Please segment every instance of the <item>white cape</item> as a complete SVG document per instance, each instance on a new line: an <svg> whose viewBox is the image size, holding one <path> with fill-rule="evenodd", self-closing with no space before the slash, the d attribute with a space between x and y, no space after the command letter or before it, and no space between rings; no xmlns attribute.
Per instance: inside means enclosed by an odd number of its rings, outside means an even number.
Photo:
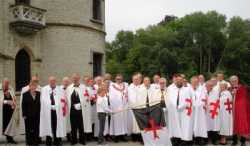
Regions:
<svg viewBox="0 0 250 146"><path fill-rule="evenodd" d="M85 86L81 84L79 87L79 97L81 105L82 111L83 122L84 128L84 132L86 133L90 133L92 132L91 109L91 104L89 100L88 102L88 97L87 97L83 94L85 94L86 87ZM73 92L75 89L74 85L72 83L67 89L66 93L67 97L68 108L69 110L69 114L70 116L71 102L71 96ZM72 127L68 128L66 129L72 129L70 128ZM66 124L69 125L70 127L70 124Z"/></svg>
<svg viewBox="0 0 250 146"><path fill-rule="evenodd" d="M50 94L53 92L48 84L47 86L43 87L41 91L41 103L40 122L40 137L51 136L51 137L53 136L52 132L51 117L51 105ZM56 112L57 114L57 127L56 136L59 137L65 137L66 135L66 119L63 115L63 106L61 99L64 97L62 89L58 86L54 89L54 95Z"/></svg>

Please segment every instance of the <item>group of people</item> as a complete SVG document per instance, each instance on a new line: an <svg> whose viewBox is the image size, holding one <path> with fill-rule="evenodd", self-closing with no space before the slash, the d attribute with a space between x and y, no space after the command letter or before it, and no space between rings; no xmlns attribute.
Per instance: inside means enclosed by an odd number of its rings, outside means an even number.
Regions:
<svg viewBox="0 0 250 146"><path fill-rule="evenodd" d="M132 84L125 83L121 74L116 75L113 82L111 75L107 74L93 78L88 76L84 76L81 81L81 76L75 72L71 78L67 77L63 77L61 85L58 85L56 77L50 76L48 80L48 85L41 87L37 76L33 76L29 84L22 88L20 99L20 115L19 122L16 121L18 115L17 104L15 93L7 78L3 80L0 89L0 126L1 134L6 136L8 142L15 144L13 137L18 134L25 134L27 146L37 146L42 142L42 138L46 138L45 142L47 146L57 145L58 146L62 145L62 138L67 138L73 146L78 143L85 145L87 140L93 137L97 138L98 144L103 145L107 139L116 142L123 141L127 141L129 136L134 141L144 142L140 132L142 132L132 110L147 103L154 102L159 103L164 112L167 129L170 136L165 138L170 140L173 146L190 146L194 144L201 145L206 145L210 140L213 145L217 144L226 145L228 136L233 137L233 141L232 145L237 145L239 135L242 146L246 146L246 139L250 134L250 101L246 86L240 84L239 78L235 75L230 77L228 82L224 80L224 74L220 72L206 81L203 75L192 76L189 82L183 74L177 74L173 75L171 83L165 78L158 75L154 75L152 80L148 77L143 77L141 73L135 73L132 77ZM155 99L152 101L143 101L147 99Z"/></svg>

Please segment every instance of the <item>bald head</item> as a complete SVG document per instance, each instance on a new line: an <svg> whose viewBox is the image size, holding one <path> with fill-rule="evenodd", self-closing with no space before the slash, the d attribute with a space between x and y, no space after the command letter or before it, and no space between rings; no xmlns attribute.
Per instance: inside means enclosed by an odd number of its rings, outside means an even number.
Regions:
<svg viewBox="0 0 250 146"><path fill-rule="evenodd" d="M195 76L191 77L190 81L193 88L197 88L199 84L199 80L198 76Z"/></svg>
<svg viewBox="0 0 250 146"><path fill-rule="evenodd" d="M68 77L63 77L62 81L62 85L66 88L69 86L70 82L70 78Z"/></svg>
<svg viewBox="0 0 250 146"><path fill-rule="evenodd" d="M54 76L50 76L49 79L49 84L51 88L55 88L56 86L56 77Z"/></svg>
<svg viewBox="0 0 250 146"><path fill-rule="evenodd" d="M78 85L80 84L80 80L81 78L79 74L78 73L74 73L72 76L72 80L73 84Z"/></svg>

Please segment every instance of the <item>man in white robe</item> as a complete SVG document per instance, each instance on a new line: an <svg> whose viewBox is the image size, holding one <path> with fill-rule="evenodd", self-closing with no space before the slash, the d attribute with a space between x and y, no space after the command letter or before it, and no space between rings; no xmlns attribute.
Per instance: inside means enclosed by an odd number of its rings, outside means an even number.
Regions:
<svg viewBox="0 0 250 146"><path fill-rule="evenodd" d="M164 113L162 112L154 112L156 111L160 111L155 109L161 109L161 107L162 97L160 88L156 89L151 86L150 83L150 78L144 76L143 83L139 89L138 94L137 100L132 107L133 110L138 110L142 109L145 110L147 115L145 120L146 120L150 123L143 129L141 129L142 139L143 137L144 146L171 146L170 138L168 132L168 130L165 124L166 122L163 120L165 120ZM160 122L160 126L155 123L157 121L164 121L165 122ZM139 118L137 122L141 123L140 122L140 118ZM145 112L145 111L141 111L142 113ZM150 110L148 109L154 109L154 110ZM152 114L156 114L157 115L152 115ZM150 112L151 113L148 113L146 112ZM141 118L144 119L142 116Z"/></svg>
<svg viewBox="0 0 250 146"><path fill-rule="evenodd" d="M219 97L220 91L219 86L216 86L217 82L216 78L212 78L211 80L206 83L206 89L208 100L207 120L208 136L210 140L211 140L213 144L217 144L219 137L218 133L220 129L220 121L219 114L220 102Z"/></svg>
<svg viewBox="0 0 250 146"><path fill-rule="evenodd" d="M66 92L67 96L68 105L70 121L71 129L71 135L72 137L71 144L74 145L78 143L85 145L86 144L86 140L85 133L91 133L92 131L91 115L90 100L88 96L87 95L87 89L85 85L81 84L80 83L80 75L76 73L72 75L72 84L68 87ZM77 134L78 132L79 134L79 139L78 141Z"/></svg>
<svg viewBox="0 0 250 146"><path fill-rule="evenodd" d="M199 82L199 88L203 88L203 91L206 87L205 86L206 82L205 84L205 78L203 74L201 74L198 76Z"/></svg>
<svg viewBox="0 0 250 146"><path fill-rule="evenodd" d="M163 109L165 116L166 125L167 124L168 124L167 120L168 114L167 116L166 102L165 102L167 99L167 82L166 78L160 78L159 81L159 89L155 89L154 92L154 98L158 98L159 101L160 99L161 106Z"/></svg>
<svg viewBox="0 0 250 146"><path fill-rule="evenodd" d="M66 136L66 119L63 113L63 110L64 106L62 100L63 97L64 99L63 91L60 87L56 85L56 78L52 76L50 77L49 78L49 84L41 89L41 103L40 124L40 137L46 137L46 145L48 146L57 145L55 146L60 146L62 138Z"/></svg>
<svg viewBox="0 0 250 146"><path fill-rule="evenodd" d="M197 76L193 76L191 79L191 84L190 89L192 94L194 110L194 130L195 144L200 145L205 145L206 140L208 136L207 135L207 98L205 88L200 88L199 83L199 79Z"/></svg>
<svg viewBox="0 0 250 146"><path fill-rule="evenodd" d="M8 79L6 78L4 79L3 80L1 85L0 83L0 137L5 136L6 136L7 140L8 143L12 144L16 144L16 143L13 138L17 133L16 134L17 123L16 118L17 114L16 105L16 99L14 90L10 85L10 83Z"/></svg>
<svg viewBox="0 0 250 146"><path fill-rule="evenodd" d="M151 84L151 88L158 89L160 88L159 83L160 77L161 79L160 75L156 74L153 76L153 83Z"/></svg>
<svg viewBox="0 0 250 146"><path fill-rule="evenodd" d="M188 146L191 145L193 137L193 114L192 109L193 111L192 102L192 96L190 91L189 88L183 86L183 79L180 75L176 75L175 79L175 83L167 89L167 103L166 103L168 111L169 130L170 134L172 143L173 146L180 146L184 145Z"/></svg>
<svg viewBox="0 0 250 146"><path fill-rule="evenodd" d="M132 105L139 101L139 96L138 94L140 93L138 93L141 86L140 80L138 74L134 74L136 75L133 75L132 79L132 83L129 85L128 90L128 99L129 105ZM141 141L141 137L140 130L137 123L132 110L130 110L129 113L129 123L128 127L129 133L133 133L132 134L131 136L133 141Z"/></svg>
<svg viewBox="0 0 250 146"><path fill-rule="evenodd" d="M67 136L67 141L70 142L71 140L71 135L70 126L70 122L67 106L67 99L66 95L67 97L66 92L67 88L71 83L70 78L66 76L67 77L63 77L61 86L60 86L63 91L64 97L64 99L62 100L65 107L64 111L66 115L66 129L67 133L66 138Z"/></svg>
<svg viewBox="0 0 250 146"><path fill-rule="evenodd" d="M116 82L111 84L109 89L109 93L110 107L112 111L118 111L122 109L126 109L127 107L128 102L127 91L128 86L127 83L123 82L123 76L120 74L118 74L115 79ZM114 136L114 141L117 142L122 141L126 141L126 137L125 137L128 131L127 122L128 112L129 111L125 110L124 111L111 115L110 128L110 135L113 136Z"/></svg>

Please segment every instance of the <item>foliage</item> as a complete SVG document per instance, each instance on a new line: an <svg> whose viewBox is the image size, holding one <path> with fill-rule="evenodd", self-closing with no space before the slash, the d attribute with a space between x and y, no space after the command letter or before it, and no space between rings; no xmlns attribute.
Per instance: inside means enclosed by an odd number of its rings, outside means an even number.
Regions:
<svg viewBox="0 0 250 146"><path fill-rule="evenodd" d="M184 73L188 76L190 76L201 73L206 75L210 75L217 71L223 70L227 75L238 74L244 82L250 84L250 60L248 56L250 55L250 21L244 20L239 17L233 17L228 23L225 16L214 11L211 11L206 13L200 12L196 12L181 18L170 19L156 25L150 26L145 29L139 29L134 33L130 31L120 31L117 35L115 40L106 45L107 58L106 71L112 74L120 73L124 74L126 80L129 80L132 74L139 71L146 75L151 76L157 73L169 78L175 73Z"/></svg>

